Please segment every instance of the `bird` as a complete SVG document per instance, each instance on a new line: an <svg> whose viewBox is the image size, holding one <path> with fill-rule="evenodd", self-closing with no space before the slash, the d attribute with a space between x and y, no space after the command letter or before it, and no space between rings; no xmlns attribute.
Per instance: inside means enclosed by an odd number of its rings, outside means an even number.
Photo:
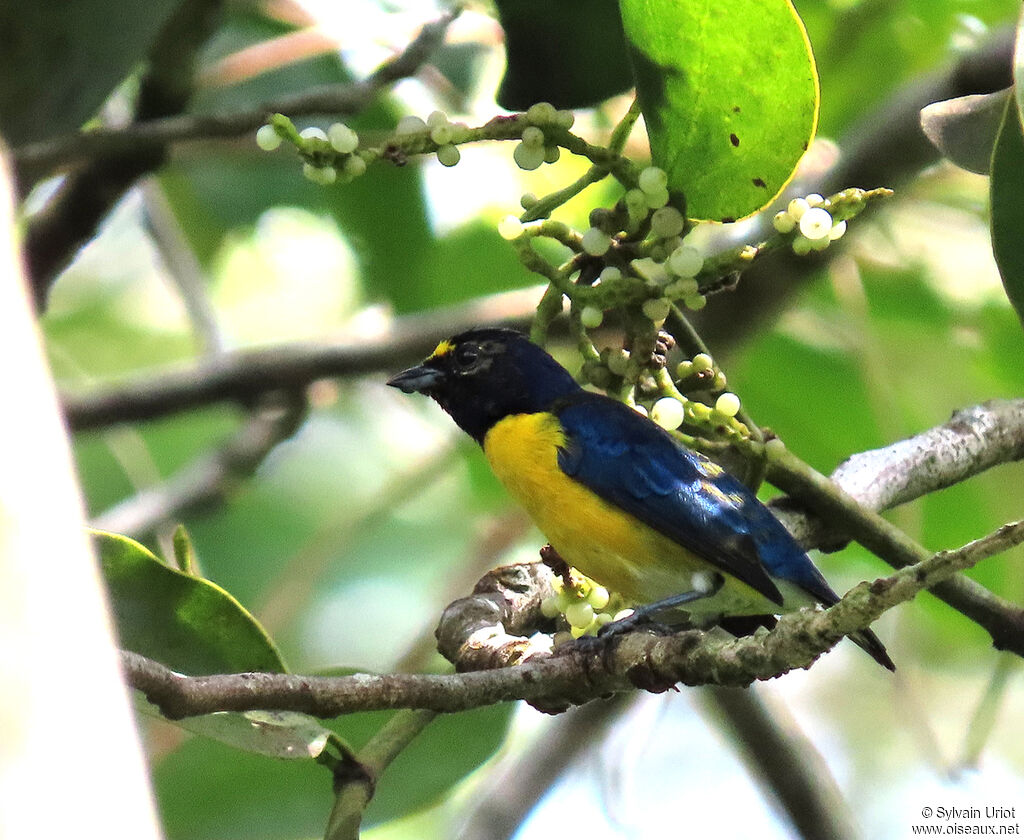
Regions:
<svg viewBox="0 0 1024 840"><path fill-rule="evenodd" d="M584 389L560 363L521 333L503 328L477 327L441 341L425 361L390 378L386 383L407 393L428 395L480 446L495 475L533 520L556 553L571 566L644 610L644 614L684 608L689 622L701 626L717 624L738 633L749 632L758 624L774 627L775 616L806 606L835 604L840 599L797 541L750 489L712 460L686 447L663 428L619 400ZM849 637L886 669L896 670L883 643L867 628Z"/></svg>

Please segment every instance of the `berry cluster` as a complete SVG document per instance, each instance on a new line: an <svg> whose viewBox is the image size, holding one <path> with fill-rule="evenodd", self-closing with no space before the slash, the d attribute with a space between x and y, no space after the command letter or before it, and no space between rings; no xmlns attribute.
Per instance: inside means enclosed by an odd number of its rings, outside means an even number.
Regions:
<svg viewBox="0 0 1024 840"><path fill-rule="evenodd" d="M565 131L572 127L575 118L572 112L556 110L550 103L542 102L530 107L524 115L527 126L522 130L521 140L514 149L513 158L516 164L523 170L530 171L537 169L544 163L554 163L560 158L560 149L558 145L550 142L545 133L545 129L554 129Z"/></svg>
<svg viewBox="0 0 1024 840"><path fill-rule="evenodd" d="M304 156L303 174L308 180L321 185L329 185L336 182L347 183L364 174L367 168L367 161L357 153L359 139L357 133L340 122L330 125L327 131L315 126L307 127L299 133L287 119L279 116L270 123L260 127L256 134L257 146L266 151L274 151L286 139L293 143Z"/></svg>
<svg viewBox="0 0 1024 840"><path fill-rule="evenodd" d="M811 194L805 197L791 199L786 210L778 212L773 218L773 226L779 233L786 234L797 232L792 241L792 250L799 255L805 255L811 252L824 250L832 242L842 237L846 233L847 225L845 220L836 222L830 212L831 201L818 194Z"/></svg>
<svg viewBox="0 0 1024 840"><path fill-rule="evenodd" d="M601 627L630 614L633 610L619 610L620 599L604 587L573 569L570 574L571 580L567 584L561 575L552 575L553 594L541 602L541 612L545 617L553 619L563 617L568 627L568 632L562 630L555 638L555 644L585 636L596 636Z"/></svg>
<svg viewBox="0 0 1024 840"><path fill-rule="evenodd" d="M656 400L650 409L650 419L670 432L678 429L684 422L692 426L709 428L721 435L744 439L750 435L747 426L736 418L741 406L739 396L726 390L726 377L716 366L711 356L702 352L691 359L680 362L676 370L677 385L663 389L671 392ZM713 406L699 400L687 398L686 394L695 391L717 394Z"/></svg>

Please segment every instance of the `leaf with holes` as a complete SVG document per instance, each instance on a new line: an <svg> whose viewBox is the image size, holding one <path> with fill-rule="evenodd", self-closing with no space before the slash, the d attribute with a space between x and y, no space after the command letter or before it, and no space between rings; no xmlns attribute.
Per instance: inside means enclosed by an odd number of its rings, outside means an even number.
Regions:
<svg viewBox="0 0 1024 840"><path fill-rule="evenodd" d="M668 172L670 189L686 194L688 216L728 222L754 213L769 204L788 183L814 135L818 105L818 83L814 61L804 27L789 0L620 0L623 23L632 54L638 94L649 135L653 163Z"/></svg>

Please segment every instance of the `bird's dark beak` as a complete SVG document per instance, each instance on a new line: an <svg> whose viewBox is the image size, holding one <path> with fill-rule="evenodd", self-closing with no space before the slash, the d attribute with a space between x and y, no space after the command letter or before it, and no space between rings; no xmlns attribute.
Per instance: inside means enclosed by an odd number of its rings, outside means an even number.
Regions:
<svg viewBox="0 0 1024 840"><path fill-rule="evenodd" d="M406 370L389 379L386 384L399 389L408 394L416 392L426 392L441 382L443 378L443 373L435 368L419 365Z"/></svg>

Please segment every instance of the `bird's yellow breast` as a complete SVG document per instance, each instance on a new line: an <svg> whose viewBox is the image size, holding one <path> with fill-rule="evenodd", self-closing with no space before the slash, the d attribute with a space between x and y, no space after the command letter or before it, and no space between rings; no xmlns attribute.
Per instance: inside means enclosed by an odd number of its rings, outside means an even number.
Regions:
<svg viewBox="0 0 1024 840"><path fill-rule="evenodd" d="M565 435L556 416L548 413L510 415L492 426L484 440L484 452L496 476L525 509L554 548L571 565L634 603L647 603L690 590L693 572L709 569L708 564L672 540L604 500L562 471L557 462L558 451L565 443ZM695 612L715 611L744 612L765 612L766 601L749 587L732 578L722 592L698 606Z"/></svg>

